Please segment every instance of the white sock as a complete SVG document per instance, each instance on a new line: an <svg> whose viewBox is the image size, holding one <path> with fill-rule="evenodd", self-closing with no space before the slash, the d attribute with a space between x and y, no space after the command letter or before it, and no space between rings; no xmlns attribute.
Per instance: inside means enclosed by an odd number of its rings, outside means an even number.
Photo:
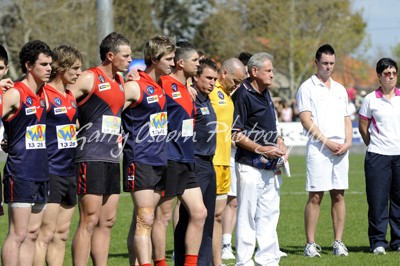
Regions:
<svg viewBox="0 0 400 266"><path fill-rule="evenodd" d="M222 242L223 246L225 244L231 244L232 236L231 234L223 234L222 237Z"/></svg>

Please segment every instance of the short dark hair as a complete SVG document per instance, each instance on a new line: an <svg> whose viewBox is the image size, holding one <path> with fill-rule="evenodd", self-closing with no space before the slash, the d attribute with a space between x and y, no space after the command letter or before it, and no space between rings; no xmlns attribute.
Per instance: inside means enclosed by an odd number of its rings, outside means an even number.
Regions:
<svg viewBox="0 0 400 266"><path fill-rule="evenodd" d="M382 74L384 70L388 68L393 67L396 69L396 73L398 71L398 67L396 62L393 59L389 58L382 58L377 62L376 69L376 73L378 74Z"/></svg>
<svg viewBox="0 0 400 266"><path fill-rule="evenodd" d="M38 58L38 57L41 53L46 55L50 57L53 57L53 53L52 51L48 45L42 41L38 40L34 40L25 44L21 49L19 56L20 65L23 73L26 73L26 67L25 65L28 61L30 64L34 64Z"/></svg>
<svg viewBox="0 0 400 266"><path fill-rule="evenodd" d="M318 48L318 49L315 56L315 58L318 62L321 58L322 54L336 55L335 54L335 52L333 48L330 44L325 44Z"/></svg>
<svg viewBox="0 0 400 266"><path fill-rule="evenodd" d="M174 59L175 63L181 59L186 59L189 53L193 51L197 52L197 51L194 45L191 43L187 41L178 41L176 44L175 56Z"/></svg>
<svg viewBox="0 0 400 266"><path fill-rule="evenodd" d="M252 56L254 54L252 54L248 52L241 52L237 57L243 64L243 65L247 66L249 60Z"/></svg>
<svg viewBox="0 0 400 266"><path fill-rule="evenodd" d="M125 45L130 46L130 42L125 36L121 34L116 32L112 32L103 39L100 45L100 57L101 61L104 61L108 52L117 53L119 52L119 46L121 46Z"/></svg>
<svg viewBox="0 0 400 266"><path fill-rule="evenodd" d="M213 70L217 72L218 71L218 67L216 63L210 59L208 58L204 58L200 60L199 61L199 66L197 71L197 75L200 76L203 72L206 67L208 67Z"/></svg>
<svg viewBox="0 0 400 266"><path fill-rule="evenodd" d="M4 46L0 44L0 60L3 60L5 65L8 65L8 56L7 52L4 47Z"/></svg>

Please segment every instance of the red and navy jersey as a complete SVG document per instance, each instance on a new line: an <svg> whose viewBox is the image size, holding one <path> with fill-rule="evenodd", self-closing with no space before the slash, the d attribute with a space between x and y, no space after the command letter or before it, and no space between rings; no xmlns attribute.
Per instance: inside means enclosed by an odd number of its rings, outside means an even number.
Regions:
<svg viewBox="0 0 400 266"><path fill-rule="evenodd" d="M76 129L76 122L78 117L77 104L73 95L68 89L65 93L65 96L56 89L48 85L44 85L44 91L47 97L49 106L47 107L46 128L47 133L46 140L49 163L49 173L55 175L69 177L75 175L74 166L77 142Z"/></svg>
<svg viewBox="0 0 400 266"><path fill-rule="evenodd" d="M166 98L162 89L146 72L139 71L140 78L137 82L140 88L140 98L123 112L123 125L124 131L127 136L124 148L124 158L128 163L137 162L155 166L163 166L167 165L166 137L167 137L167 113Z"/></svg>
<svg viewBox="0 0 400 266"><path fill-rule="evenodd" d="M20 101L19 108L13 116L7 119L3 119L5 134L7 135L9 146L9 151L4 171L4 176L11 176L23 180L37 182L48 181L48 165L46 145L46 105L44 95L42 89L36 94L22 82L18 82L14 84L14 88L17 89L20 95Z"/></svg>
<svg viewBox="0 0 400 266"><path fill-rule="evenodd" d="M78 144L76 156L76 162L99 161L114 163L119 163L119 156L120 152L118 146L117 140L120 133L121 121L121 113L123 109L125 101L124 85L122 76L118 74L115 76L115 80L111 80L100 68L93 68L88 70L94 74L94 81L92 90L85 98L78 102L79 123L80 127L77 138Z"/></svg>
<svg viewBox="0 0 400 266"><path fill-rule="evenodd" d="M194 146L193 133L194 123L195 105L185 85L170 76L161 76L161 85L165 92L167 100L168 124L167 150L168 160L186 163L194 162Z"/></svg>

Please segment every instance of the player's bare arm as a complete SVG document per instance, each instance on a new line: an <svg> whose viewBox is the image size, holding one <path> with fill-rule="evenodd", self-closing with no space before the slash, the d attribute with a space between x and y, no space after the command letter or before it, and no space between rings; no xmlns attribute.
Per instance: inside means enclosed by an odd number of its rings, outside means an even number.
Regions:
<svg viewBox="0 0 400 266"><path fill-rule="evenodd" d="M135 81L129 81L124 84L125 93L125 102L124 109L126 109L126 108L140 99L140 88L139 84Z"/></svg>
<svg viewBox="0 0 400 266"><path fill-rule="evenodd" d="M94 77L93 73L89 71L84 71L79 77L75 84L68 85L68 89L72 92L75 98L76 99L80 99L85 97L92 91L94 82Z"/></svg>
<svg viewBox="0 0 400 266"><path fill-rule="evenodd" d="M10 118L16 113L20 106L20 94L18 90L14 88L12 88L8 90L3 94L3 117L4 119L8 119Z"/></svg>

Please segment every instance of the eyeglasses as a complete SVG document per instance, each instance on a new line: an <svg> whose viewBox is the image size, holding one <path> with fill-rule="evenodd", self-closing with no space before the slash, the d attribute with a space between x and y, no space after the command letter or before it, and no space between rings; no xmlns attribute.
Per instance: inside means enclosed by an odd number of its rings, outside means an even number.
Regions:
<svg viewBox="0 0 400 266"><path fill-rule="evenodd" d="M397 77L398 75L398 73L396 72L382 72L382 75L386 77L391 77L389 76L393 75L393 77Z"/></svg>

